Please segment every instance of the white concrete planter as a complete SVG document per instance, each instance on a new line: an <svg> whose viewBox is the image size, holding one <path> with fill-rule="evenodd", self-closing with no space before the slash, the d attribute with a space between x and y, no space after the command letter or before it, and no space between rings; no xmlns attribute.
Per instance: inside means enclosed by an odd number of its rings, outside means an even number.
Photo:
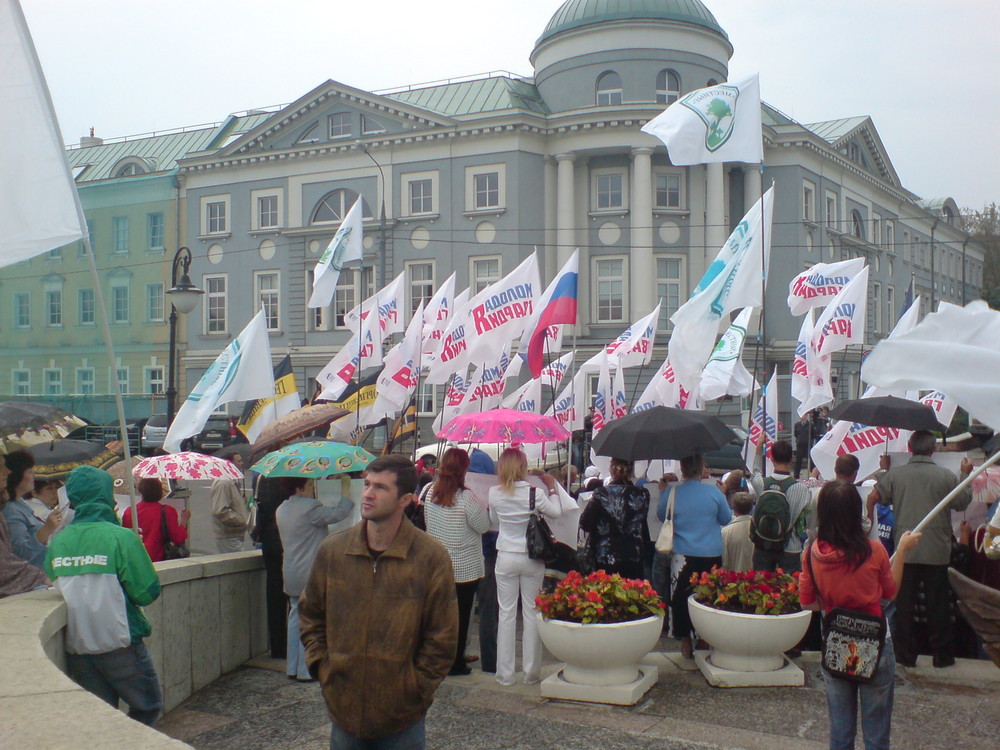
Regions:
<svg viewBox="0 0 1000 750"><path fill-rule="evenodd" d="M538 613L538 632L545 647L559 660L565 662L561 677L568 683L598 687L628 685L640 678L638 662L652 650L660 637L663 621L662 616L653 616L639 620L610 624L584 624L545 619Z"/></svg>
<svg viewBox="0 0 1000 750"><path fill-rule="evenodd" d="M736 613L714 609L698 602L691 596L688 601L691 620L697 634L712 646L711 663L715 668L740 672L767 672L782 669L786 664L783 654L797 644L807 631L812 613L808 611L782 615L763 615Z"/></svg>

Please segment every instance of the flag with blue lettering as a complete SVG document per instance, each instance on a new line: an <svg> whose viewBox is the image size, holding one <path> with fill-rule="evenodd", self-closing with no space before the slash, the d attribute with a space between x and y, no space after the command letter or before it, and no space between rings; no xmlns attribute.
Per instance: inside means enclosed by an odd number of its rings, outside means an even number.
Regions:
<svg viewBox="0 0 1000 750"><path fill-rule="evenodd" d="M800 315L815 307L822 307L835 297L865 266L865 260L860 257L832 263L818 263L793 278L789 285L788 304L792 315Z"/></svg>
<svg viewBox="0 0 1000 750"><path fill-rule="evenodd" d="M817 355L827 355L844 349L851 344L863 344L865 339L865 322L869 272L867 265L847 284L827 306L816 322L813 333L812 346Z"/></svg>

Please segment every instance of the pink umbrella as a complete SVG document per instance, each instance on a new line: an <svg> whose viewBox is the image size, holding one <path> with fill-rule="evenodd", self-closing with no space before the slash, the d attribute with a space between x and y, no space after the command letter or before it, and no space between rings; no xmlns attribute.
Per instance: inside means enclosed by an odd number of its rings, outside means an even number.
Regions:
<svg viewBox="0 0 1000 750"><path fill-rule="evenodd" d="M570 439L570 433L552 417L510 409L494 409L486 411L466 414L454 418L437 434L438 438L463 443L500 443L507 444L557 442Z"/></svg>
<svg viewBox="0 0 1000 750"><path fill-rule="evenodd" d="M181 452L177 453L155 456L144 459L135 465L132 472L134 477L182 480L209 480L222 479L239 480L243 479L243 472L230 461L219 457L205 455L195 452Z"/></svg>
<svg viewBox="0 0 1000 750"><path fill-rule="evenodd" d="M985 469L971 481L973 498L974 502L991 503L1000 498L1000 467L996 466L992 466Z"/></svg>

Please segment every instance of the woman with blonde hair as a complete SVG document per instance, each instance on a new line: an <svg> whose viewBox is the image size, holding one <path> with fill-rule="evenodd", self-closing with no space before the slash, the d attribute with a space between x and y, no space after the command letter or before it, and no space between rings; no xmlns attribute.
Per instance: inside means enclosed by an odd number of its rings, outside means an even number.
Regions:
<svg viewBox="0 0 1000 750"><path fill-rule="evenodd" d="M472 608L478 584L485 574L481 534L489 529L489 517L486 509L465 486L465 479L470 463L469 453L460 448L449 448L443 455L433 482L426 487L421 495L427 532L445 546L452 560L459 614L459 641L454 663L450 671L450 675L467 675L471 673L464 657Z"/></svg>
<svg viewBox="0 0 1000 750"><path fill-rule="evenodd" d="M513 685L515 681L515 642L517 603L520 595L522 610L522 666L526 685L540 681L541 646L535 621L536 610L534 600L540 589L544 578L544 563L528 558L526 542L526 533L533 499L535 510L550 518L559 517L561 510L555 480L548 474L540 475L546 489L539 491L527 484L527 457L518 448L507 448L500 456L497 467L500 484L489 491L490 519L500 527L497 545L496 579L499 614L496 678L501 685Z"/></svg>

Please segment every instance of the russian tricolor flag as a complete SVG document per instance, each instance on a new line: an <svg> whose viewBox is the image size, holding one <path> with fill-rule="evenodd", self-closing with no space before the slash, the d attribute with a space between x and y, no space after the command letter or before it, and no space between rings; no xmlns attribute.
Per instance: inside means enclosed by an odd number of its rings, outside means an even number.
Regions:
<svg viewBox="0 0 1000 750"><path fill-rule="evenodd" d="M545 291L538 303L537 312L532 325L527 327L521 342L521 351L527 353L527 363L533 378L539 377L544 365L545 340L551 327L563 324L577 324L579 250L576 250Z"/></svg>

